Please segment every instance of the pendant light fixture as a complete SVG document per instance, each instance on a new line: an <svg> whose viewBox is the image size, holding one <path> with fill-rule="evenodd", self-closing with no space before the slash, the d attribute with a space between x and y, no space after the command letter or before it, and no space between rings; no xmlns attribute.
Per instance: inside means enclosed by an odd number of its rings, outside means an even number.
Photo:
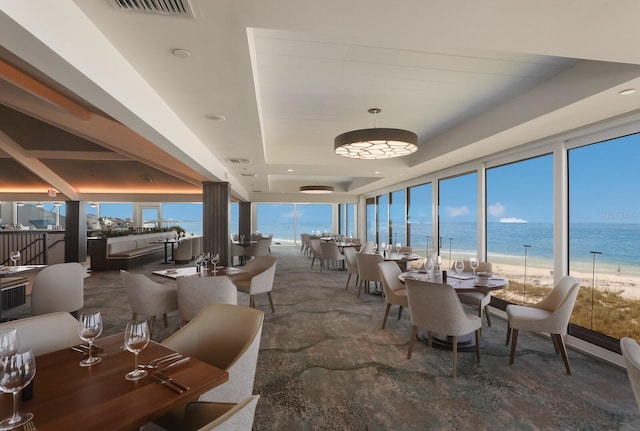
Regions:
<svg viewBox="0 0 640 431"><path fill-rule="evenodd" d="M333 193L334 191L334 187L330 186L322 185L310 185L308 186L302 186L298 189L301 193L312 194L326 194Z"/></svg>
<svg viewBox="0 0 640 431"><path fill-rule="evenodd" d="M382 111L378 108L372 108L367 111L374 115L374 128L357 130L344 133L335 138L335 153L342 156L357 159L384 159L408 155L417 151L417 135L413 132L401 129L383 128L376 128L375 116Z"/></svg>

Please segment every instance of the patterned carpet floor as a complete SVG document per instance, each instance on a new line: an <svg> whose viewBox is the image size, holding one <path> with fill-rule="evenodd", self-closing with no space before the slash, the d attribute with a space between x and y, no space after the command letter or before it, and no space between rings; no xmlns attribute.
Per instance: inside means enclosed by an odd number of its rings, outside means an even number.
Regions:
<svg viewBox="0 0 640 431"><path fill-rule="evenodd" d="M256 297L257 307L266 313L253 393L261 394L254 423L254 430L615 430L640 430L640 415L625 370L573 350L569 354L573 375L566 375L560 356L555 354L551 340L539 335L521 332L515 364L508 366L509 348L505 344L506 322L494 317L492 327L483 326L481 363L476 365L474 352L459 352L457 380L451 377L452 363L451 352L416 343L411 360L406 360L411 318L407 309L399 321L395 305L385 330L380 329L385 306L380 297L366 294L357 299L354 283L345 291L346 271L321 271L295 247L273 246L272 253L279 258L273 293L276 311L271 313L266 295ZM105 323L104 335L121 332L131 315L118 271L93 272L85 281L85 306L102 310ZM157 321L153 338L159 341L175 331L179 323L178 313L172 313L167 330ZM150 274L153 270L167 265L152 264L134 269L164 283L175 283ZM28 304L8 311L4 316L22 317L30 314ZM239 304L248 306L248 296L239 294Z"/></svg>

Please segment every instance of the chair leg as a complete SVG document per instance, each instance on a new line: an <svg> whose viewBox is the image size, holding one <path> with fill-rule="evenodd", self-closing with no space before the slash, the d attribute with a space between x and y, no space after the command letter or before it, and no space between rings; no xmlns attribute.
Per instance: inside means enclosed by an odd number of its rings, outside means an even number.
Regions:
<svg viewBox="0 0 640 431"><path fill-rule="evenodd" d="M363 282L361 279L360 282L358 286L357 298L359 298Z"/></svg>
<svg viewBox="0 0 640 431"><path fill-rule="evenodd" d="M149 336L151 337L153 333L153 329L155 325L155 314L154 316L150 316L148 323L149 331Z"/></svg>
<svg viewBox="0 0 640 431"><path fill-rule="evenodd" d="M135 320L137 318L137 314L138 313L134 312L132 314L131 320Z"/></svg>
<svg viewBox="0 0 640 431"><path fill-rule="evenodd" d="M551 334L551 339L553 343L555 353L558 354L560 353L560 349L558 345L558 341L554 334Z"/></svg>
<svg viewBox="0 0 640 431"><path fill-rule="evenodd" d="M400 320L402 315L403 307L401 306L399 306L398 316L398 320Z"/></svg>
<svg viewBox="0 0 640 431"><path fill-rule="evenodd" d="M516 347L518 335L518 329L513 328L512 330L511 328L512 335L512 339L510 357L510 365L513 365L514 363Z"/></svg>
<svg viewBox="0 0 640 431"><path fill-rule="evenodd" d="M509 345L510 342L511 332L510 324L508 323L506 336L506 340L505 345Z"/></svg>
<svg viewBox="0 0 640 431"><path fill-rule="evenodd" d="M388 317L388 315L390 311L391 305L390 303L387 303L385 312L383 320L382 328L384 331Z"/></svg>
<svg viewBox="0 0 640 431"><path fill-rule="evenodd" d="M480 362L480 355L481 339L480 335L481 333L480 329L479 329L475 331L476 351L477 361L478 365Z"/></svg>
<svg viewBox="0 0 640 431"><path fill-rule="evenodd" d="M348 274L348 276L346 284L345 290L348 290L350 280L351 276L351 274Z"/></svg>
<svg viewBox="0 0 640 431"><path fill-rule="evenodd" d="M267 292L268 297L272 312L273 313L275 313L274 304L272 299L271 292Z"/></svg>
<svg viewBox="0 0 640 431"><path fill-rule="evenodd" d="M163 319L164 327L167 328L168 326L168 318L166 313L163 313Z"/></svg>
<svg viewBox="0 0 640 431"><path fill-rule="evenodd" d="M485 306L484 314L485 314L487 322L487 324L490 328L492 326L491 317L490 313L489 312L489 305Z"/></svg>
<svg viewBox="0 0 640 431"><path fill-rule="evenodd" d="M569 362L564 341L561 335L559 334L551 334L553 335L551 336L556 338L565 367L566 373L570 375L571 375L571 371Z"/></svg>
<svg viewBox="0 0 640 431"><path fill-rule="evenodd" d="M255 300L254 295L250 295L250 306L251 308L255 308Z"/></svg>
<svg viewBox="0 0 640 431"><path fill-rule="evenodd" d="M417 326L413 325L412 325L409 343L408 353L407 355L407 359L411 359L412 352L417 333Z"/></svg>
<svg viewBox="0 0 640 431"><path fill-rule="evenodd" d="M456 336L452 336L452 341L453 359L452 357L453 365L453 378L455 379L457 376L457 341L458 337Z"/></svg>

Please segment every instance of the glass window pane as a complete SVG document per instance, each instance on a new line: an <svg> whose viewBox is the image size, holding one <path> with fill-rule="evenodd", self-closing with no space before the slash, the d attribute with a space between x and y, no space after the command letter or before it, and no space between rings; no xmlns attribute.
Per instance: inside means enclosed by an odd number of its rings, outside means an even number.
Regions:
<svg viewBox="0 0 640 431"><path fill-rule="evenodd" d="M462 258L466 259L477 254L477 172L467 174L439 181L439 250L444 268L450 268L453 260Z"/></svg>
<svg viewBox="0 0 640 431"><path fill-rule="evenodd" d="M495 292L496 296L514 303L535 303L545 296L553 285L553 155L546 155L530 159L488 169L486 173L487 251L487 260L493 264L493 271L509 279L509 285L507 289Z"/></svg>
<svg viewBox="0 0 640 431"><path fill-rule="evenodd" d="M376 218L376 200L372 198L366 200L366 228L365 241L377 241L376 234L377 231L376 228L377 223Z"/></svg>
<svg viewBox="0 0 640 431"><path fill-rule="evenodd" d="M402 189L391 193L391 200L389 208L390 226L390 235L392 239L392 243L394 246L399 243L402 245L406 245L406 190Z"/></svg>
<svg viewBox="0 0 640 431"><path fill-rule="evenodd" d="M380 244L384 243L387 244L390 242L389 227L389 218L388 214L389 208L389 198L387 193L378 197L377 214L377 232L378 236L377 242Z"/></svg>
<svg viewBox="0 0 640 431"><path fill-rule="evenodd" d="M183 203L162 203L162 212L163 228L169 228L173 226L180 226L187 234L202 235L203 225L202 223L203 213L202 203L198 202L191 203L187 202Z"/></svg>
<svg viewBox="0 0 640 431"><path fill-rule="evenodd" d="M273 234L273 244L277 241L281 243L294 244L294 221L295 215L294 208L294 204L277 204L259 203L257 206L257 221L256 225L259 232L266 236Z"/></svg>
<svg viewBox="0 0 640 431"><path fill-rule="evenodd" d="M569 163L569 272L581 281L581 291L572 316L573 323L616 338L627 336L640 339L640 325L639 320L631 317L639 314L639 302L635 293L640 276L640 201L637 197L636 187L640 182L640 171L637 166L640 155L640 135L636 134L570 150L568 159Z"/></svg>
<svg viewBox="0 0 640 431"><path fill-rule="evenodd" d="M409 244L412 248L414 253L427 255L427 250L431 247L432 237L432 186L430 183L409 188L408 205L408 224Z"/></svg>

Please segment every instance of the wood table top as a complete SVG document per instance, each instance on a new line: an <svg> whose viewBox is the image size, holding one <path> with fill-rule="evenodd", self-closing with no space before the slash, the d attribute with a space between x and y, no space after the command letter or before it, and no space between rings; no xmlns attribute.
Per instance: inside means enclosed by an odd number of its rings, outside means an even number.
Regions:
<svg viewBox="0 0 640 431"><path fill-rule="evenodd" d="M190 276L197 276L197 270L195 266L192 267L188 267L164 270L153 271L153 274L169 278L175 279L179 277ZM241 268L222 266L218 265L214 273L212 266L209 266L205 272L203 272L202 276L232 276L250 272Z"/></svg>
<svg viewBox="0 0 640 431"><path fill-rule="evenodd" d="M227 372L193 358L184 364L163 372L191 389L181 394L173 391L147 376L137 381L127 381L124 375L134 368L134 355L123 348L123 333L111 336L97 339L95 345L103 349L102 362L90 367L78 366L84 355L70 349L65 349L36 357L36 372L33 388L33 399L22 403L20 410L34 414L33 423L39 431L54 430L136 430L142 425L187 402L196 400L199 395L228 381L229 377ZM151 342L139 355L139 362L144 363L173 351L155 342ZM8 394L0 397L3 416L10 416L12 399Z"/></svg>

